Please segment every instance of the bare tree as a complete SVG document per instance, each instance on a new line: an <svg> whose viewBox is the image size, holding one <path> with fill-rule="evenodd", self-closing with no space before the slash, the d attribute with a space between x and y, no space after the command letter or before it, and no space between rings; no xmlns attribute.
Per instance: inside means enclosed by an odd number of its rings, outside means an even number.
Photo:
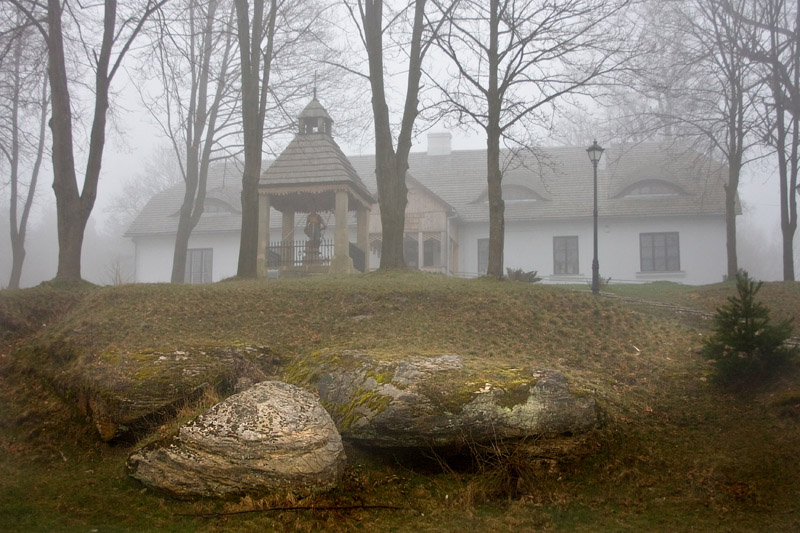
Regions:
<svg viewBox="0 0 800 533"><path fill-rule="evenodd" d="M681 44L683 54L674 70L680 71L684 80L673 91L678 106L668 114L662 114L662 122L682 125L679 135L692 138L695 146L706 146L706 152L712 155L721 155L728 168L727 181L724 185L726 204L727 277L734 280L738 271L736 228L736 202L742 169L753 158L746 155L758 140L755 132L760 123L756 103L763 84L751 60L743 54L739 45L746 36L746 30L741 21L734 17L716 0L692 0L671 4L673 27L661 26L661 30ZM732 0L740 9L750 0ZM655 61L654 68L662 63Z"/></svg>
<svg viewBox="0 0 800 533"><path fill-rule="evenodd" d="M764 100L764 112L766 127L762 138L776 151L780 185L780 212L783 243L783 261L784 281L795 281L793 240L798 225L797 200L798 171L800 167L800 0L753 0L749 2L737 2L733 0L719 0L722 7L731 16L747 28L746 36L736 44L743 55L760 66L763 78L769 88L770 98Z"/></svg>
<svg viewBox="0 0 800 533"><path fill-rule="evenodd" d="M180 209L173 258L171 279L172 283L182 283L184 279L189 239L203 212L209 167L212 161L225 156L224 147L219 144L232 133L231 126L238 124L235 111L238 98L233 94L230 74L234 57L234 37L230 30L233 20L233 5L219 0L181 0L164 7L155 19L155 30L152 35L155 50L145 57L145 63L153 66L142 70L153 73L161 90L152 95L141 91L146 106L172 146L185 187L183 201Z"/></svg>
<svg viewBox="0 0 800 533"><path fill-rule="evenodd" d="M719 5L716 0L695 0L694 7L695 19L686 21L697 48L696 63L712 73L699 88L702 112L688 118L693 128L719 153L724 156L728 169L728 179L725 185L727 269L727 279L735 279L738 272L736 225L736 203L742 169L747 162L746 153L755 141L753 131L757 126L757 115L755 111L756 96L761 85L751 61L742 53L736 43L740 42L743 36L742 24ZM732 0L740 4L749 0Z"/></svg>
<svg viewBox="0 0 800 533"><path fill-rule="evenodd" d="M257 277L258 221L258 194L257 187L261 171L264 125L275 37L275 28L278 9L284 4L274 0L269 0L269 6L265 5L265 0L253 0L252 4L246 0L234 0L237 17L237 32L241 65L241 102L244 146L244 168L242 178L242 222L237 277Z"/></svg>
<svg viewBox="0 0 800 533"><path fill-rule="evenodd" d="M617 87L613 100L625 102L628 112L615 115L612 121L627 137L638 141L654 138L683 141L696 151L727 164L728 174L724 188L726 211L727 277L734 280L738 271L736 225L738 189L742 170L750 161L762 157L761 152L752 150L760 141L756 131L761 121L757 108L758 97L763 89L762 79L752 61L743 53L739 44L747 33L741 21L731 15L718 0L679 0L670 2L650 1L637 5L641 39L645 45ZM750 0L730 0L741 8Z"/></svg>
<svg viewBox="0 0 800 533"><path fill-rule="evenodd" d="M582 91L595 81L619 68L622 44L612 20L628 2L600 0L568 0L557 2L541 0L461 0L449 16L446 24L437 41L440 48L453 64L452 83L440 83L449 113L462 123L471 123L483 129L487 136L487 175L490 225L489 234L490 239L487 276L503 280L504 204L502 196L501 140L521 145L534 126L546 123L556 103L567 95Z"/></svg>
<svg viewBox="0 0 800 533"><path fill-rule="evenodd" d="M360 0L354 5L346 1L347 7L360 32L361 39L367 54L372 101L376 156L376 173L382 229L381 269L404 268L405 264L403 251L405 216L407 197L406 175L414 125L419 113L419 95L423 61L432 43L432 36L436 34L441 23L432 23L426 13L426 0L417 0L406 5L386 22L383 0ZM402 21L406 12L412 13L411 34L407 43L408 59L405 100L396 149L394 143L386 92L384 55L385 51L384 35L391 24Z"/></svg>
<svg viewBox="0 0 800 533"><path fill-rule="evenodd" d="M96 199L105 140L110 85L128 51L148 18L168 0L147 0L123 5L123 12L118 12L117 0L107 0L101 5L81 6L50 0L43 4L32 0L10 0L38 30L44 39L47 51L52 113L50 124L53 142L52 158L54 177L53 187L56 198L59 249L57 280L81 280L81 253L85 228ZM74 122L65 47L64 14L66 10L72 22L71 26L79 30L79 41L94 72L94 109L82 190L78 186L73 135ZM100 35L100 42L91 43L88 39L90 34ZM86 26L96 24L91 30ZM92 20L96 15L101 20Z"/></svg>
<svg viewBox="0 0 800 533"><path fill-rule="evenodd" d="M257 255L258 249L258 182L261 172L263 152L276 147L275 139L290 131L295 131L297 104L302 101L305 106L311 93L312 83L332 87L345 87L345 80L341 73L334 80L332 75L337 53L329 34L330 22L325 16L330 2L315 0L252 0L234 0L241 69L241 99L244 166L242 181L242 227L237 275L241 277L255 277L258 273ZM271 119L265 120L268 112Z"/></svg>
<svg viewBox="0 0 800 533"><path fill-rule="evenodd" d="M0 121L0 151L7 161L9 170L10 200L9 208L10 238L12 253L12 266L8 287L14 289L19 288L25 256L25 242L29 217L35 196L46 140L45 132L48 102L47 77L42 65L44 49L36 43L32 27L24 24L24 18L21 14L4 12L2 37L0 43L3 53L0 57L0 107L3 111ZM26 170L31 174L27 182L23 182L21 176ZM22 211L18 211L22 201Z"/></svg>

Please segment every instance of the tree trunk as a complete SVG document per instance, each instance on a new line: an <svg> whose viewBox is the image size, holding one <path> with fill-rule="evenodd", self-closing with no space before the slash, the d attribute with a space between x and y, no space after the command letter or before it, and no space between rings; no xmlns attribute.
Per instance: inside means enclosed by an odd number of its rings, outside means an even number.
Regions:
<svg viewBox="0 0 800 533"><path fill-rule="evenodd" d="M109 69L112 50L116 39L121 39L116 30L117 0L104 0L102 40L99 51L92 49L93 67L95 73L94 108L83 187L79 193L75 167L70 99L64 47L62 20L62 5L60 0L47 0L46 26L48 31L45 37L48 55L48 72L51 90L51 116L50 123L53 139L52 159L54 176L53 187L56 198L59 250L57 280L81 280L81 256L84 230L95 203L105 141L105 130L109 101L108 94L110 83L124 56L149 16L161 7L167 0L149 1L138 21L126 20L126 25L131 22L132 29L117 58L113 69Z"/></svg>
<svg viewBox="0 0 800 533"><path fill-rule="evenodd" d="M80 253L83 227L80 214L80 202L74 164L72 131L71 108L65 63L61 22L61 5L59 0L48 0L47 22L49 31L48 56L48 70L51 88L52 114L50 125L53 138L52 160L54 176L53 187L56 198L59 248L57 279L74 280L80 279Z"/></svg>
<svg viewBox="0 0 800 533"><path fill-rule="evenodd" d="M487 276L499 280L503 280L504 226L504 201L502 197L502 173L500 165L500 138L502 131L500 125L500 117L502 98L498 85L499 59L498 47L499 35L499 0L490 0L490 29L488 58L489 62L489 82L487 92L488 113L486 130L487 136L487 175L489 210L489 250Z"/></svg>
<svg viewBox="0 0 800 533"><path fill-rule="evenodd" d="M735 280L738 270L736 219L736 201L739 181L740 179L742 157L741 152L734 153L728 158L729 170L728 182L724 186L725 194L726 218L727 277L728 280Z"/></svg>
<svg viewBox="0 0 800 533"><path fill-rule="evenodd" d="M255 0L252 33L249 21L248 4L246 0L235 0L237 15L237 27L241 59L243 128L245 161L242 179L241 203L242 207L242 222L237 277L256 278L258 274L257 254L258 250L258 183L261 171L264 119L272 58L277 10L277 0L271 0L269 17L266 30L267 48L263 53L264 63L262 73L260 60L262 55L261 47L263 23L264 0Z"/></svg>
<svg viewBox="0 0 800 533"><path fill-rule="evenodd" d="M20 284L23 265L26 253L23 243L16 241L12 242L12 266L11 273L8 285L8 289L16 289L20 288Z"/></svg>
<svg viewBox="0 0 800 533"><path fill-rule="evenodd" d="M243 184L241 196L242 214L242 222L238 268L237 273L238 277L253 278L257 277L258 215L258 182L261 166L260 162L261 154L259 149L258 163L252 161L252 157L249 165L245 163L243 178Z"/></svg>
<svg viewBox="0 0 800 533"><path fill-rule="evenodd" d="M47 20L49 29L48 62L52 100L52 117L50 122L53 138L53 162L54 180L53 187L56 197L59 250L59 260L56 280L81 280L81 254L85 228L95 202L105 139L106 114L108 109L109 63L115 35L116 0L105 0L103 35L100 51L96 57L95 88L95 104L83 190L79 195L74 162L70 101L65 62L61 21L61 6L59 0L48 0Z"/></svg>
<svg viewBox="0 0 800 533"><path fill-rule="evenodd" d="M405 268L404 251L404 233L405 211L407 200L407 188L405 182L405 177L407 166L407 153L404 169L400 163L394 150L388 107L385 94L382 37L383 33L382 0L365 1L362 23L364 29L366 49L368 56L376 146L376 178L380 207L382 234L380 269Z"/></svg>
<svg viewBox="0 0 800 533"><path fill-rule="evenodd" d="M193 229L196 224L192 223L192 213L195 208L195 197L197 190L197 184L196 151L193 158L191 154L187 155L187 162L195 168L187 168L187 178L185 181L185 190L184 199L180 211L173 257L173 263L171 277L171 283L183 283L185 276L186 261L188 249L188 243ZM195 165L191 164L194 159Z"/></svg>
<svg viewBox="0 0 800 533"><path fill-rule="evenodd" d="M40 103L41 109L36 158L31 174L31 178L21 217L18 217L19 189L19 165L21 154L19 134L19 116L20 106L23 96L23 89L21 65L24 34L20 33L17 37L14 46L13 67L11 85L12 94L11 113L11 152L5 154L9 157L10 175L10 206L9 210L10 224L10 240L12 251L12 267L8 285L8 289L18 289L20 285L22 270L26 253L25 248L25 242L27 223L35 193L40 165L42 161L47 112L47 77L42 74L43 90ZM20 16L17 23L22 21Z"/></svg>
<svg viewBox="0 0 800 533"><path fill-rule="evenodd" d="M222 54L219 71L215 77L216 89L210 103L208 96L211 58L218 52L213 43L215 28L217 0L210 0L203 20L199 21L203 30L196 32L195 4L189 4L189 26L191 30L188 53L192 63L191 70L190 96L183 133L186 146L186 161L184 178L185 192L180 212L173 257L171 283L184 283L189 240L203 213L207 188L208 169L217 132L216 122L220 106L227 87L227 72L232 40L229 33ZM173 142L177 144L176 136L172 135Z"/></svg>
<svg viewBox="0 0 800 533"><path fill-rule="evenodd" d="M798 151L800 147L800 123L796 120L792 120L791 145L788 161L786 192L786 200L788 204L785 209L786 215L782 217L783 251L784 281L795 281L794 248L794 237L798 226L797 203L798 165ZM782 201L784 191L782 186Z"/></svg>
<svg viewBox="0 0 800 533"><path fill-rule="evenodd" d="M489 209L489 250L487 276L498 280L503 280L504 246L504 201L502 197L502 173L500 165L499 133L493 133L490 127L487 131L487 174Z"/></svg>
<svg viewBox="0 0 800 533"><path fill-rule="evenodd" d="M380 264L380 270L390 269L405 268L404 251L404 230L405 210L407 202L407 187L405 183L405 173L400 174L396 167L396 157L391 146L392 138L379 140L376 133L376 147L381 146L380 151L376 150L376 177L381 176L377 179L382 231L382 240Z"/></svg>
<svg viewBox="0 0 800 533"><path fill-rule="evenodd" d="M735 205L736 193L736 189L729 181L724 187L726 198L726 239L727 261L727 271L726 280L735 280L738 269L736 234L736 210Z"/></svg>

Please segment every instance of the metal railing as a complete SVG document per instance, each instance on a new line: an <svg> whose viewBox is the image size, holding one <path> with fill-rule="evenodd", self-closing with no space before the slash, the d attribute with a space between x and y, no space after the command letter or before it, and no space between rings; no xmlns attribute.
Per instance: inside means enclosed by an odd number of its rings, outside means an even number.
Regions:
<svg viewBox="0 0 800 533"><path fill-rule="evenodd" d="M268 248L268 266L273 268L280 267L325 266L329 265L334 255L334 241L322 239L317 247L310 240L292 241L284 241L270 242ZM349 243L349 256L353 259L354 269L364 272L366 265L366 257L364 252L353 243Z"/></svg>
<svg viewBox="0 0 800 533"><path fill-rule="evenodd" d="M302 241L281 241L269 243L268 252L268 265L271 267L295 267L311 265L329 265L330 261L334 254L334 246L332 240L322 240L317 247L309 240Z"/></svg>

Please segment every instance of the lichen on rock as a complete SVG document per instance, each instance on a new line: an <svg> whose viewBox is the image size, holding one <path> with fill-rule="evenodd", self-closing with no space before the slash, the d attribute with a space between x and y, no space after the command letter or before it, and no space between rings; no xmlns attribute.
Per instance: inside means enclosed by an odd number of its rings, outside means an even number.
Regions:
<svg viewBox="0 0 800 533"><path fill-rule="evenodd" d="M343 437L370 446L399 447L454 446L466 440L487 441L495 439L583 433L599 424L599 414L595 400L589 396L572 393L564 375L552 370L496 369L481 371L471 367L464 357L452 354L410 357L394 360L359 351L318 352L314 357L294 363L286 374L304 377L303 383L316 388L322 403L331 414Z"/></svg>
<svg viewBox="0 0 800 533"><path fill-rule="evenodd" d="M282 382L266 381L228 398L180 429L178 435L169 444L157 443L136 452L129 458L128 465L132 476L147 486L179 498L222 497L244 494L256 494L279 490L302 494L333 488L341 477L346 459L340 436L331 418L313 395L297 387Z"/></svg>
<svg viewBox="0 0 800 533"><path fill-rule="evenodd" d="M272 372L278 357L266 346L218 346L214 345L186 346L176 349L147 349L135 351L121 350L112 346L99 353L85 352L72 345L55 342L43 342L18 355L23 363L50 382L66 396L78 398L78 405L93 421L102 440L109 441L135 433L148 431L151 427L186 403L198 399L210 388L224 395L233 390L238 380L244 376L253 382L262 381Z"/></svg>

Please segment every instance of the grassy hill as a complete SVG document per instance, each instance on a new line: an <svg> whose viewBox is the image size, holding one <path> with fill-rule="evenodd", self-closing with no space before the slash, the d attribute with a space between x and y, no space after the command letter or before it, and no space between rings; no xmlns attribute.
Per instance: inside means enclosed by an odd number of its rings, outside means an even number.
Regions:
<svg viewBox="0 0 800 533"><path fill-rule="evenodd" d="M716 388L708 379L709 365L696 353L710 322L701 315L641 302L652 301L712 312L733 291L729 283L695 288L668 283L608 287L621 298L593 297L587 290L484 280L466 281L431 275L375 273L361 276L271 281L233 281L204 286L134 285L114 288L41 286L30 290L0 292L0 521L4 530L247 531L252 529L450 531L460 529L586 531L656 530L661 531L791 531L800 529L800 383L796 370L775 382L738 395ZM465 469L430 460L422 470L392 456L377 457L349 447L350 466L342 489L299 502L279 496L230 502L171 502L148 492L128 478L123 464L132 444L102 445L70 399L57 396L39 377L43 369L27 368L19 355L31 343L65 346L82 354L180 348L187 345L257 344L269 346L285 364L323 349L360 349L388 358L458 353L489 374L501 367L548 368L563 371L573 384L595 395L608 415L608 425L585 439L588 456L557 460L522 458L512 448ZM760 296L773 308L774 317L800 317L800 284L765 284ZM352 506L391 505L401 509L248 512L267 506ZM209 519L188 515L248 511ZM188 405L185 418L201 406Z"/></svg>

